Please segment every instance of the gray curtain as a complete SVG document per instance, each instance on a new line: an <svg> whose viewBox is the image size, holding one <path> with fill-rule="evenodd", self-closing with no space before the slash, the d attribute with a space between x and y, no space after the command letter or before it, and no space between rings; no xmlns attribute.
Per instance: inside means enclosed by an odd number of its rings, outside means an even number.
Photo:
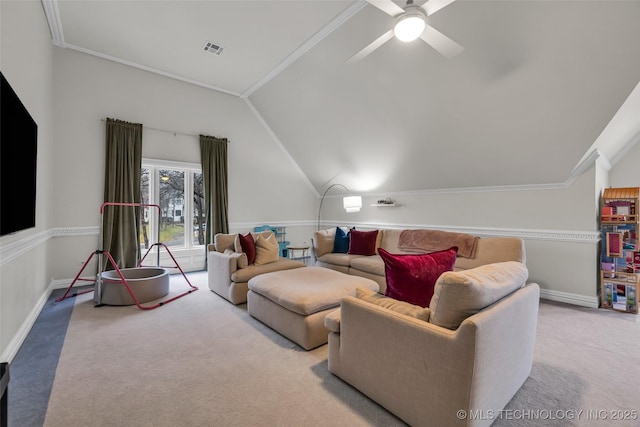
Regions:
<svg viewBox="0 0 640 427"><path fill-rule="evenodd" d="M228 140L225 138L222 139L204 135L200 135L200 145L203 177L205 196L205 213L206 217L205 246L213 241L213 237L218 233L228 233L228 201L227 156L227 146Z"/></svg>
<svg viewBox="0 0 640 427"><path fill-rule="evenodd" d="M133 203L141 203L141 187L142 137L142 124L137 124L111 119L106 119L106 152L104 198L104 202ZM102 249L109 251L119 268L125 268L136 267L141 257L140 250L139 232L141 207L115 206L110 205L104 208L103 221ZM107 259L103 257L103 269L114 269Z"/></svg>

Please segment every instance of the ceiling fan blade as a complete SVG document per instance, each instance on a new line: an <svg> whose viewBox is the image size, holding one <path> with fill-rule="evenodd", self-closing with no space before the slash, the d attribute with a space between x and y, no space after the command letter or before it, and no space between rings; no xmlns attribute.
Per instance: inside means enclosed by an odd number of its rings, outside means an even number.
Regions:
<svg viewBox="0 0 640 427"><path fill-rule="evenodd" d="M381 36L368 45L360 51L347 60L346 63L354 63L359 61L371 53L376 49L381 46L392 38L393 38L394 34L393 30L389 30Z"/></svg>
<svg viewBox="0 0 640 427"><path fill-rule="evenodd" d="M424 9L428 16L434 13L455 1L456 0L430 0L423 4L422 7Z"/></svg>
<svg viewBox="0 0 640 427"><path fill-rule="evenodd" d="M390 0L367 0L367 2L371 4L386 13L394 17L399 14L403 13L405 11L401 7L394 3Z"/></svg>
<svg viewBox="0 0 640 427"><path fill-rule="evenodd" d="M451 58L462 52L465 49L457 43L427 24L424 30L420 37L423 40L444 56L447 58Z"/></svg>

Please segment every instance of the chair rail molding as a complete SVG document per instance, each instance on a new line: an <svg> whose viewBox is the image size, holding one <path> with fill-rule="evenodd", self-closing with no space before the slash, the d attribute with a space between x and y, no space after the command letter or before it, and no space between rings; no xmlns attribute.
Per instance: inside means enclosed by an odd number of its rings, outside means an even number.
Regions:
<svg viewBox="0 0 640 427"><path fill-rule="evenodd" d="M53 231L49 229L25 236L25 237L7 244L0 246L0 267L12 261L18 257L30 251L44 243L53 236Z"/></svg>
<svg viewBox="0 0 640 427"><path fill-rule="evenodd" d="M526 240L541 240L563 242L592 243L595 244L600 241L601 235L599 231L561 230L531 229L505 228L473 227L421 224L372 223L361 222L363 223L349 223L349 225L367 229L430 229L470 234L475 236L500 237L519 237ZM336 226L344 226L345 222L333 221L323 221L323 225Z"/></svg>
<svg viewBox="0 0 640 427"><path fill-rule="evenodd" d="M54 227L49 229L25 236L25 237L7 244L0 246L0 266L7 264L20 256L34 249L43 244L51 238L57 237L98 236L100 231L100 226L81 226L79 227Z"/></svg>

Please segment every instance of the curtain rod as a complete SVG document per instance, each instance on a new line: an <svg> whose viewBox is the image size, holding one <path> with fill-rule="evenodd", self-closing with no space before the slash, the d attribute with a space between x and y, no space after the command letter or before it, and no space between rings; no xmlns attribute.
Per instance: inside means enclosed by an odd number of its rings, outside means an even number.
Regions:
<svg viewBox="0 0 640 427"><path fill-rule="evenodd" d="M163 132L172 134L175 136L178 134L195 137L197 138L201 135L199 134L195 134L187 133L179 131L175 131L158 128L143 125L143 129L148 129ZM102 118L104 119L101 119L102 122L106 122L106 119ZM227 142L231 142L228 139Z"/></svg>

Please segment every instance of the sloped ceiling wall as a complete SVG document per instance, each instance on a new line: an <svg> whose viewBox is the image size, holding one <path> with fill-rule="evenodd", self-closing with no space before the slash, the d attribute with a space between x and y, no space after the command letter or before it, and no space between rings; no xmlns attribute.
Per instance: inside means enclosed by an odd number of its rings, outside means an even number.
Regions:
<svg viewBox="0 0 640 427"><path fill-rule="evenodd" d="M144 2L43 0L55 44L240 97L247 102L290 156L295 166L320 195L330 183L340 182L354 191L380 193L504 186L532 186L565 183L640 80L640 0L618 1L457 0L430 16L429 24L464 47L464 52L448 60L421 40L405 43L392 39L359 62L346 64L346 60L392 27L395 19L365 1L307 1L247 0L188 2L172 1L148 1ZM201 43L208 39L221 43L226 51L214 60L201 52ZM607 141L620 147L628 141ZM639 113L626 120L640 122Z"/></svg>
<svg viewBox="0 0 640 427"><path fill-rule="evenodd" d="M433 16L432 25L465 47L464 53L448 61L424 43L403 44L394 39L357 64L344 64L345 60L392 25L393 20L373 7L367 7L256 92L249 98L317 189L338 181L357 191L389 192L471 187L563 183L640 80L640 2L545 2L457 1Z"/></svg>

